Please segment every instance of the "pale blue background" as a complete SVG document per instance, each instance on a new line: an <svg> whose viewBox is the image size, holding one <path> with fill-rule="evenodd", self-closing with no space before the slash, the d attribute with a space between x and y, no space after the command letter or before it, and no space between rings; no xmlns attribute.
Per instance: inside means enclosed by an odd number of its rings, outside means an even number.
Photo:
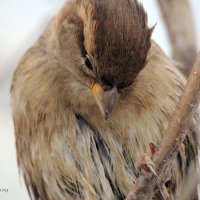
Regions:
<svg viewBox="0 0 200 200"><path fill-rule="evenodd" d="M0 188L8 188L9 192L5 193L0 192L0 200L27 200L29 199L22 180L20 181L18 174L18 170L16 162L15 147L15 142L11 115L9 91L12 74L20 58L24 53L34 42L43 31L50 18L54 15L64 2L64 0L0 0ZM157 41L167 54L170 55L170 48L164 24L161 19L158 7L155 0L141 0L149 16L149 25L152 26L157 22L157 25L153 34L153 38ZM199 49L200 45L200 0L191 0L191 3L194 16L194 20L196 25L196 31L198 46Z"/></svg>

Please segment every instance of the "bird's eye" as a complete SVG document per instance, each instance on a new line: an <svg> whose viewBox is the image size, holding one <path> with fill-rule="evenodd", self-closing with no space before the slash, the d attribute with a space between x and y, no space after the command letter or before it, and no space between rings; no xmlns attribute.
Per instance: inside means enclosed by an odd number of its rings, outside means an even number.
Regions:
<svg viewBox="0 0 200 200"><path fill-rule="evenodd" d="M85 63L86 66L91 70L93 70L93 66L88 55L89 54L86 54Z"/></svg>

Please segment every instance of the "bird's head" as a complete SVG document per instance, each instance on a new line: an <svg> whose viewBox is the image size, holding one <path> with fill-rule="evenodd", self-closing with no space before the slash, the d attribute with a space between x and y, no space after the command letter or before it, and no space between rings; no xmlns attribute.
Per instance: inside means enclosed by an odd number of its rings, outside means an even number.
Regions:
<svg viewBox="0 0 200 200"><path fill-rule="evenodd" d="M153 29L149 29L147 25L147 16L142 6L135 0L71 0L61 11L57 19L59 26L57 34L60 48L59 55L62 62L76 79L89 88L97 103L104 118L108 119L118 100L122 91L133 83L137 75L145 65L148 52L151 44L150 38Z"/></svg>

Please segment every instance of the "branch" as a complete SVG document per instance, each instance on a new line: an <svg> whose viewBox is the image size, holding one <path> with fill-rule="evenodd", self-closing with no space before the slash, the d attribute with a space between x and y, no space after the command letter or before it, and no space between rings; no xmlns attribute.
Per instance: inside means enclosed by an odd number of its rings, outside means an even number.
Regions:
<svg viewBox="0 0 200 200"><path fill-rule="evenodd" d="M190 8L190 5L188 0L172 0L168 1L164 0L158 0L158 3L160 7L162 15L166 25L173 53L173 58L178 61L182 63L183 63L184 67L185 67L183 71L185 75L189 75L192 66L194 62L197 55L197 51L195 34L193 22L192 15Z"/></svg>
<svg viewBox="0 0 200 200"><path fill-rule="evenodd" d="M190 127L190 123L189 118L190 114L195 107L198 103L200 90L200 52L198 57L192 69L192 71L189 77L188 82L180 100L177 106L174 114L172 118L169 123L168 127L165 132L161 141L160 149L157 153L154 159L155 163L155 170L159 178L154 175L150 173L146 175L140 175L136 182L132 192L127 196L126 200L148 200L154 197L156 191L157 191L164 181L162 178L166 176L166 171L172 163L176 156L178 149L179 144L184 140L186 134Z"/></svg>

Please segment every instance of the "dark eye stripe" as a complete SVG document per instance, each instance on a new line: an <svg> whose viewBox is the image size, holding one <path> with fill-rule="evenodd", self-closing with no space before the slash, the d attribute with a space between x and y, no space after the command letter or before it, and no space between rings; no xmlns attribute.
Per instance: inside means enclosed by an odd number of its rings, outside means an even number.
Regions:
<svg viewBox="0 0 200 200"><path fill-rule="evenodd" d="M89 54L86 54L85 63L85 64L87 67L88 68L91 70L93 70L93 66L88 55Z"/></svg>

